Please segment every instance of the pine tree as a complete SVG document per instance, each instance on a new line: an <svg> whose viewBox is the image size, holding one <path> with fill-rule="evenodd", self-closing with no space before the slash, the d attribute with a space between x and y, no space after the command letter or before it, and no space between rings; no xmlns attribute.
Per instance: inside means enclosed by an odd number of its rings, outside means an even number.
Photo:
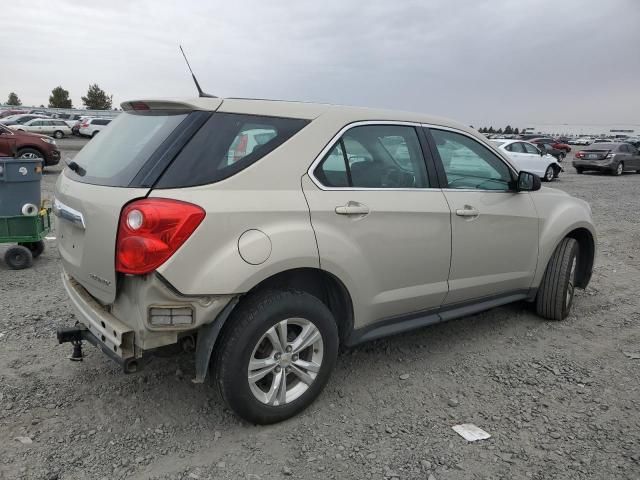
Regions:
<svg viewBox="0 0 640 480"><path fill-rule="evenodd" d="M82 100L87 109L102 110L106 110L111 109L112 103L112 95L108 96L105 91L100 88L97 84L90 85L86 96L81 97Z"/></svg>
<svg viewBox="0 0 640 480"><path fill-rule="evenodd" d="M72 108L72 102L69 96L69 92L62 87L58 86L53 89L49 98L49 108Z"/></svg>
<svg viewBox="0 0 640 480"><path fill-rule="evenodd" d="M8 105L14 106L18 106L22 105L22 103L18 96L15 92L11 92L8 97L7 104Z"/></svg>
<svg viewBox="0 0 640 480"><path fill-rule="evenodd" d="M513 134L513 130L511 126L509 125L507 125L504 130L504 134Z"/></svg>

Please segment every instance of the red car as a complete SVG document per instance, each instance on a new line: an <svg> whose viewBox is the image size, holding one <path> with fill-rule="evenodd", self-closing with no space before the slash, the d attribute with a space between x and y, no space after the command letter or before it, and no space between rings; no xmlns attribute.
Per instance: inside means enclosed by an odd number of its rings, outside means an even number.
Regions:
<svg viewBox="0 0 640 480"><path fill-rule="evenodd" d="M568 154L571 150L570 145L555 140L549 137L540 137L527 140L531 143L538 144L550 144L553 148L558 150L562 150Z"/></svg>
<svg viewBox="0 0 640 480"><path fill-rule="evenodd" d="M16 156L22 158L43 158L45 166L50 166L58 164L60 160L60 153L54 139L46 136L22 131L12 130L0 124L0 157L12 157Z"/></svg>
<svg viewBox="0 0 640 480"><path fill-rule="evenodd" d="M23 110L9 109L10 110L6 110L0 111L0 118L4 118L13 115L19 114L23 114L27 113L27 112Z"/></svg>

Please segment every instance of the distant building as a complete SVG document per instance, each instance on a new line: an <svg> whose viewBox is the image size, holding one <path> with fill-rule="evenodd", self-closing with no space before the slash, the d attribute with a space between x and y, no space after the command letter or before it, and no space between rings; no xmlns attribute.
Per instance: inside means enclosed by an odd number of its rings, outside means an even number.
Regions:
<svg viewBox="0 0 640 480"><path fill-rule="evenodd" d="M640 124L535 124L531 124L522 130L522 134L537 134L555 136L563 136L574 137L585 136L608 137L629 137L640 136Z"/></svg>

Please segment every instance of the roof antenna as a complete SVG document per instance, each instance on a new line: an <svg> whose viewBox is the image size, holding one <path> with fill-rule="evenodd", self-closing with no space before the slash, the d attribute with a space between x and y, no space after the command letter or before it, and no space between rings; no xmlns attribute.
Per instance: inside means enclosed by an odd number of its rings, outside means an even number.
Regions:
<svg viewBox="0 0 640 480"><path fill-rule="evenodd" d="M179 45L180 50L184 58L192 77L198 91L199 97L217 98L219 98L214 95L213 95L203 92L191 68L187 58L181 45Z"/></svg>

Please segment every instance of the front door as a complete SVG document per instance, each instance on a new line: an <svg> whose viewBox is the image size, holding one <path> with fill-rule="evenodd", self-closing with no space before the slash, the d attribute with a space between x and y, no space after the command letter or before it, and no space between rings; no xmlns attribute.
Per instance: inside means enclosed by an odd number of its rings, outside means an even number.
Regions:
<svg viewBox="0 0 640 480"><path fill-rule="evenodd" d="M0 125L0 157L13 157L15 152L15 144L16 146L15 138L11 131L7 128Z"/></svg>
<svg viewBox="0 0 640 480"><path fill-rule="evenodd" d="M437 161L444 193L451 209L452 241L452 256L449 280L449 293L444 301L446 305L502 294L518 292L522 293L530 288L535 273L538 254L538 218L529 192L516 193L509 190L509 184L517 175L501 158L470 135L462 132L430 128L430 142L437 155Z"/></svg>
<svg viewBox="0 0 640 480"><path fill-rule="evenodd" d="M435 172L428 176L416 126L368 123L347 129L342 136L327 148L309 176L303 177L303 191L308 202L319 251L321 269L332 273L342 280L352 296L356 329L377 321L410 313L439 308L448 292L447 281L451 250L450 211L442 190L435 188Z"/></svg>

